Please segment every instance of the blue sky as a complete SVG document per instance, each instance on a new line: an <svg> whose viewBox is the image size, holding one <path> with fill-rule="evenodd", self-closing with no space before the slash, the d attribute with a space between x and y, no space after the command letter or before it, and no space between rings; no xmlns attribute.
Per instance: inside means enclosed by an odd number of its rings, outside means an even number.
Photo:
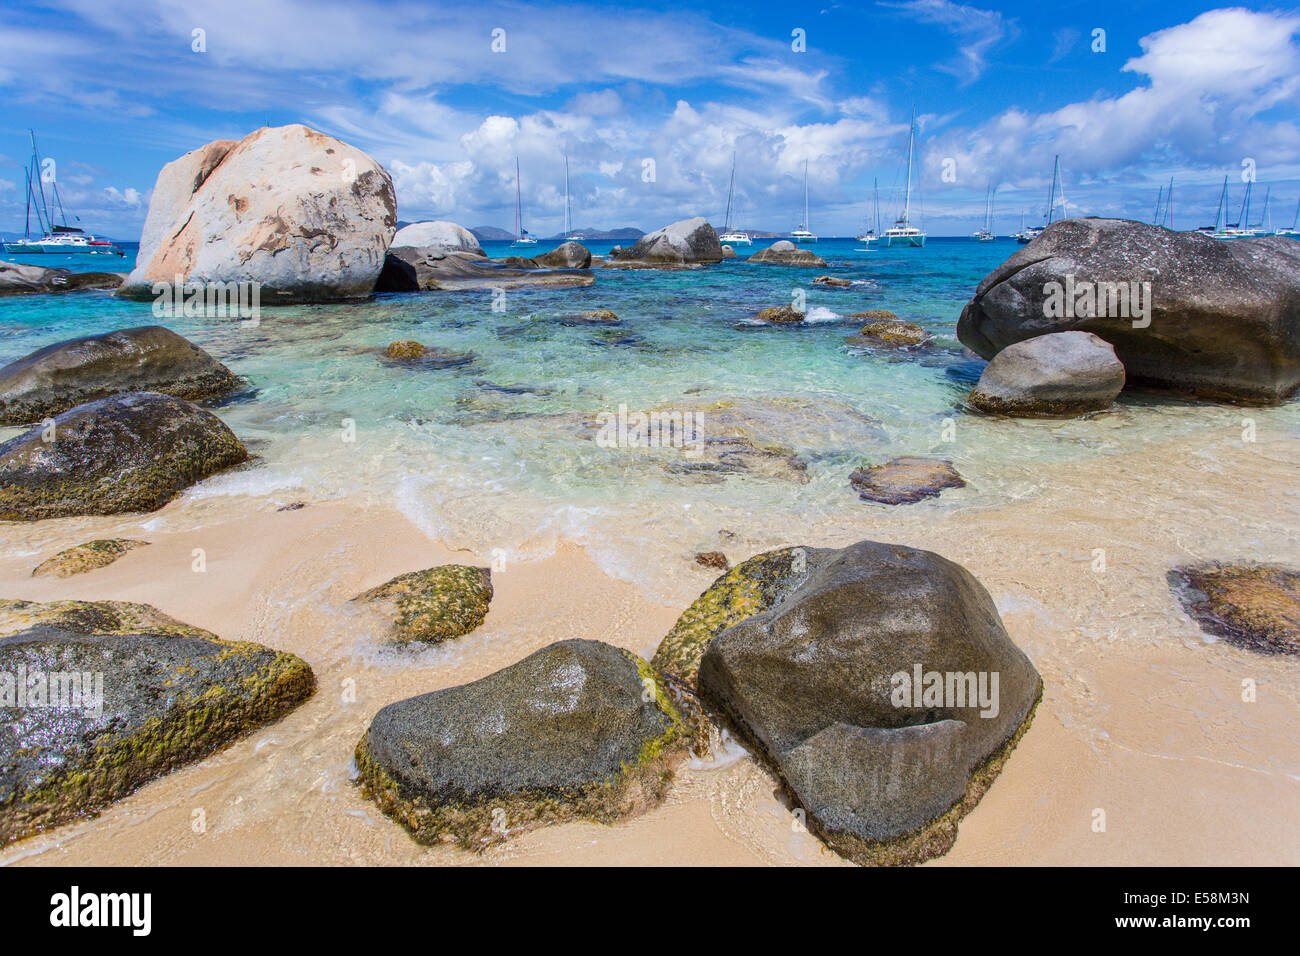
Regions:
<svg viewBox="0 0 1300 956"><path fill-rule="evenodd" d="M734 149L740 225L786 231L800 218L804 161L809 165L812 229L826 236L860 230L878 177L883 220L896 215L910 110L919 113L917 196L923 226L936 235L969 233L980 224L986 186L997 184L997 232L1042 217L1054 155L1060 153L1069 213L1151 218L1159 185L1175 178L1174 224L1185 229L1211 221L1225 174L1235 210L1242 191L1241 163L1250 158L1257 172L1256 209L1265 185L1272 187L1276 222L1290 223L1300 194L1300 8L1109 0L1001 5L934 0L846 3L591 4L587 3L377 3L366 0L60 0L7 6L0 35L0 231L22 230L27 127L35 127L44 153L55 158L61 191L89 229L118 238L137 239L157 170L167 161L212 139L241 137L259 126L302 122L364 148L394 174L401 219L449 218L467 225L513 226L514 156L522 163L525 224L540 235L560 229L564 154L570 154L576 227L653 227L696 213L721 221ZM505 53L491 50L496 29L505 30ZM206 52L193 52L195 29L204 31ZM1093 52L1095 30L1105 30L1105 51ZM654 159L654 181L643 181L644 160ZM796 52L795 30L804 31L806 50Z"/></svg>

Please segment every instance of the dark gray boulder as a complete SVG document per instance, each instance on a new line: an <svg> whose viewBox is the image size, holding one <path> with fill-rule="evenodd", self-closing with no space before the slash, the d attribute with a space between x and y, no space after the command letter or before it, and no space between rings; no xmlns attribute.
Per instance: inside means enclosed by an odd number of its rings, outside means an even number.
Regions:
<svg viewBox="0 0 1300 956"><path fill-rule="evenodd" d="M1125 370L1110 344L1092 333L1071 331L1037 336L1008 346L995 355L967 399L972 406L988 412L1022 417L1079 415L1108 408L1119 395L1125 383Z"/></svg>
<svg viewBox="0 0 1300 956"><path fill-rule="evenodd" d="M50 345L0 369L0 424L13 425L34 422L86 402L125 392L150 391L194 401L221 396L239 387L239 380L224 366L199 347L166 327L154 325L118 330L104 334L77 338Z"/></svg>
<svg viewBox="0 0 1300 956"><path fill-rule="evenodd" d="M38 426L0 445L0 520L32 520L73 515L100 515L158 510L185 488L218 471L247 460L247 449L224 423L209 412L184 400L149 392L113 396L76 407L54 418L50 428Z"/></svg>
<svg viewBox="0 0 1300 956"><path fill-rule="evenodd" d="M676 222L642 236L631 248L617 247L611 250L611 259L605 263L605 267L630 268L694 268L719 262L725 257L715 229L702 216Z"/></svg>
<svg viewBox="0 0 1300 956"><path fill-rule="evenodd" d="M772 264L805 267L826 267L827 263L812 251L800 248L788 240L779 240L771 245L750 255L746 261L755 264Z"/></svg>
<svg viewBox="0 0 1300 956"><path fill-rule="evenodd" d="M664 797L676 759L684 753L685 729L657 674L643 659L597 640L567 640L547 646L519 662L475 682L392 703L380 710L356 748L356 759L365 793L421 843L456 841L468 848L479 848L523 830L576 817L608 822L656 805Z"/></svg>
<svg viewBox="0 0 1300 956"><path fill-rule="evenodd" d="M533 258L533 262L539 267L551 269L588 269L591 264L591 253L584 245L573 241L566 241L553 250Z"/></svg>
<svg viewBox="0 0 1300 956"><path fill-rule="evenodd" d="M534 287L580 287L593 285L594 278L590 270L585 268L541 268L531 260L496 261L477 254L431 248L395 247L389 249L375 288L376 292L399 292Z"/></svg>
<svg viewBox="0 0 1300 956"><path fill-rule="evenodd" d="M958 321L958 338L985 359L1016 342L1044 334L1075 330L1092 332L1113 345L1131 384L1140 383L1241 402L1278 403L1300 388L1300 241L1276 236L1219 241L1195 232L1176 232L1143 223L1109 219L1068 219L1053 224L983 279Z"/></svg>
<svg viewBox="0 0 1300 956"><path fill-rule="evenodd" d="M154 778L201 759L288 713L311 695L316 684L310 667L296 656L251 643L227 641L173 619L147 605L110 601L37 603L0 600L0 846L65 822L90 816Z"/></svg>
<svg viewBox="0 0 1300 956"><path fill-rule="evenodd" d="M82 273L60 268L52 268L8 262L0 262L0 296L24 294L35 294L87 290L114 290L121 286L126 274L91 272Z"/></svg>
<svg viewBox="0 0 1300 956"><path fill-rule="evenodd" d="M955 839L958 820L978 802L1027 726L1043 688L1038 672L1007 635L990 595L968 571L936 554L905 546L864 541L813 561L806 577L769 609L726 629L707 645L699 669L699 692L705 703L723 712L778 773L796 805L806 811L809 827L841 855L860 863L914 863L947 851Z"/></svg>

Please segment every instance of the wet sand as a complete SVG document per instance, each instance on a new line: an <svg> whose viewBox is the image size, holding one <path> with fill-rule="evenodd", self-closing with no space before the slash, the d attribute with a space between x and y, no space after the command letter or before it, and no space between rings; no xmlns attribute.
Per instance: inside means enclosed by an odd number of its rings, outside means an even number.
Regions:
<svg viewBox="0 0 1300 956"><path fill-rule="evenodd" d="M491 556L447 549L394 510L310 499L300 510L277 511L290 497L181 498L156 515L66 519L0 526L0 596L33 600L114 599L146 603L226 638L255 641L303 656L318 676L318 693L291 715L208 759L150 783L98 816L13 844L0 854L1 863L85 865L372 864L481 865L534 864L848 865L797 828L771 777L746 756L718 767L682 767L665 805L614 827L577 822L533 831L477 854L450 847L421 848L366 800L350 780L352 750L376 709L393 700L477 679L557 640L580 637L604 640L649 656L685 605L656 604L630 583L611 579L576 545L496 571L492 609L480 630L442 647L415 651L385 647L377 620L347 599L397 573L447 562L490 564ZM1300 682L1295 658L1262 657L1209 639L1182 613L1163 576L1171 566L1193 560L1267 560L1300 566L1300 516L1291 436L1263 435L1259 446L1242 446L1226 434L1197 448L1154 444L1098 463L1044 466L1042 491L984 507L849 507L804 534L732 548L733 561L778 544L841 545L863 538L898 541L936 551L968 567L992 593L1013 639L1041 671L1047 689L1033 725L984 800L963 822L952 852L930 864L1300 864ZM30 577L32 568L59 549L113 535L151 541L108 567L66 579ZM697 594L713 579L686 557L653 570L679 590ZM1257 682L1258 701L1241 701L1242 680ZM206 572L192 571L195 548L205 550ZM1094 548L1106 549L1106 571L1094 571ZM1105 832L1093 831L1098 809L1105 812Z"/></svg>

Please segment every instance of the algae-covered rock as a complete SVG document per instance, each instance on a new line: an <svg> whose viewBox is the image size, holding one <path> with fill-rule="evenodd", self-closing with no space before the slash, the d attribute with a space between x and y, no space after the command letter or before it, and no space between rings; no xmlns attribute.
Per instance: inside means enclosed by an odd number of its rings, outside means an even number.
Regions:
<svg viewBox="0 0 1300 956"><path fill-rule="evenodd" d="M231 430L213 414L186 401L161 394L144 392L118 395L81 405L57 416L48 427L38 426L0 445L0 520L33 520L74 515L100 515L154 511L173 499L180 491L218 471L247 460L248 452Z"/></svg>
<svg viewBox="0 0 1300 956"><path fill-rule="evenodd" d="M647 809L661 802L685 747L686 730L651 666L631 653L597 641L569 640L549 645L517 663L477 681L389 704L378 712L355 750L363 791L420 843L456 842L467 848L480 848L527 829L579 817L607 823Z"/></svg>
<svg viewBox="0 0 1300 956"><path fill-rule="evenodd" d="M1277 565L1246 564L1234 565L1211 564L1176 568L1169 572L1168 580L1187 613L1208 633L1224 638L1230 644L1260 653L1272 655L1300 655L1300 571Z"/></svg>
<svg viewBox="0 0 1300 956"><path fill-rule="evenodd" d="M145 391L156 392L192 401L218 397L239 387L239 381L227 368L198 346L165 327L155 325L123 329L103 334L58 341L0 369L0 424L26 424L66 411L76 405L121 393Z"/></svg>
<svg viewBox="0 0 1300 956"><path fill-rule="evenodd" d="M803 322L806 314L789 305L765 308L756 314L756 318L760 321L771 324L790 324Z"/></svg>
<svg viewBox="0 0 1300 956"><path fill-rule="evenodd" d="M421 343L411 340L400 340L390 343L385 350L385 356L391 359L400 360L418 358L425 354L426 348Z"/></svg>
<svg viewBox="0 0 1300 956"><path fill-rule="evenodd" d="M251 643L229 641L170 618L150 606L113 601L36 603L0 600L0 845L65 822L90 816L154 778L205 757L288 713L312 694L316 683L310 667L296 656Z"/></svg>
<svg viewBox="0 0 1300 956"><path fill-rule="evenodd" d="M898 319L891 313L885 312L886 318L878 318L867 322L857 333L855 344L884 345L903 347L922 345L929 341L929 336L923 328L917 324Z"/></svg>
<svg viewBox="0 0 1300 956"><path fill-rule="evenodd" d="M357 596L354 601L378 606L393 618L390 636L396 641L438 643L467 634L483 623L493 594L490 569L458 565L445 565L400 575Z"/></svg>
<svg viewBox="0 0 1300 956"><path fill-rule="evenodd" d="M699 669L698 686L704 703L721 711L777 773L795 804L806 812L809 828L839 854L861 864L911 864L947 851L955 840L957 823L983 795L1028 725L1043 688L1037 671L1006 633L990 595L968 571L938 555L902 545L866 541L819 556L803 581L765 612L747 617L707 644Z"/></svg>
<svg viewBox="0 0 1300 956"><path fill-rule="evenodd" d="M815 566L829 550L801 547L789 547L761 553L741 563L716 579L679 618L657 649L651 663L667 677L690 690L695 689L700 660L709 641L728 628L752 616L767 611L807 577L809 566Z"/></svg>
<svg viewBox="0 0 1300 956"><path fill-rule="evenodd" d="M145 541L121 538L109 539L96 539L62 551L38 565L32 572L33 576L52 575L63 578L104 567L114 562L122 555L129 551L150 544Z"/></svg>

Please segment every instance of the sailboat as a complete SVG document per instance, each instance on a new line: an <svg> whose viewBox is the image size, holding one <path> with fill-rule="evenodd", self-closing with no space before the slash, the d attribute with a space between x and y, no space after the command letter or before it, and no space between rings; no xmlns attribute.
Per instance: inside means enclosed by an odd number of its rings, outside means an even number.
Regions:
<svg viewBox="0 0 1300 956"><path fill-rule="evenodd" d="M0 244L4 251L11 254L106 254L124 256L124 252L110 241L86 233L80 228L68 225L63 204L56 181L51 181L51 195L47 197L42 177L42 165L33 130L29 130L32 143L32 164L25 168L26 196L26 219L23 239ZM31 220L33 209L36 213L38 225L43 234L39 239L31 236ZM62 221L62 225L54 224L54 213L56 206Z"/></svg>
<svg viewBox="0 0 1300 956"><path fill-rule="evenodd" d="M1277 235L1282 236L1300 237L1300 199L1297 202L1296 214L1293 220L1293 224L1289 229L1285 228L1277 230Z"/></svg>
<svg viewBox="0 0 1300 956"><path fill-rule="evenodd" d="M912 167L915 132L915 109L913 109L909 130L908 159L904 209L894 225L884 232L884 243L886 247L924 247L926 234L910 223L910 200L912 180Z"/></svg>
<svg viewBox="0 0 1300 956"><path fill-rule="evenodd" d="M573 231L570 200L569 177L569 161L566 153L565 160L565 185L564 218L562 236L562 241L585 241L586 237L580 233Z"/></svg>
<svg viewBox="0 0 1300 956"><path fill-rule="evenodd" d="M1254 226L1246 226L1247 235L1253 236L1273 234L1272 223L1269 213L1269 206L1271 187L1266 187L1266 194L1260 217L1260 222Z"/></svg>
<svg viewBox="0 0 1300 956"><path fill-rule="evenodd" d="M805 203L803 220L796 229L790 233L790 239L797 243L817 243L819 238L808 229L808 163L806 159L804 181Z"/></svg>
<svg viewBox="0 0 1300 956"><path fill-rule="evenodd" d="M986 206L984 222L982 228L973 236L979 241L993 241L995 238L992 232L992 210L993 196L995 189L991 186L986 189Z"/></svg>
<svg viewBox="0 0 1300 956"><path fill-rule="evenodd" d="M734 188L736 154L733 150L733 156L726 211L724 221L723 233L719 237L719 241L723 244L752 246L752 238L746 233L739 230L733 230L731 226L731 218Z"/></svg>
<svg viewBox="0 0 1300 956"><path fill-rule="evenodd" d="M879 200L878 191L878 181L873 178L873 214L874 226L870 225L866 232L854 237L863 243L869 249L872 243L878 242L880 238Z"/></svg>
<svg viewBox="0 0 1300 956"><path fill-rule="evenodd" d="M1046 226L1050 226L1053 220L1059 180L1059 154L1054 157L1054 165L1052 181L1049 191L1049 198L1046 216L1046 222L1044 226L1031 226L1024 228L1015 237L1019 243L1024 244L1030 242L1044 231ZM1062 195L1062 204L1065 199Z"/></svg>
<svg viewBox="0 0 1300 956"><path fill-rule="evenodd" d="M530 235L522 225L521 218L520 173L518 156L516 156L516 183L515 240L511 243L512 247L531 246L538 244L538 240Z"/></svg>

